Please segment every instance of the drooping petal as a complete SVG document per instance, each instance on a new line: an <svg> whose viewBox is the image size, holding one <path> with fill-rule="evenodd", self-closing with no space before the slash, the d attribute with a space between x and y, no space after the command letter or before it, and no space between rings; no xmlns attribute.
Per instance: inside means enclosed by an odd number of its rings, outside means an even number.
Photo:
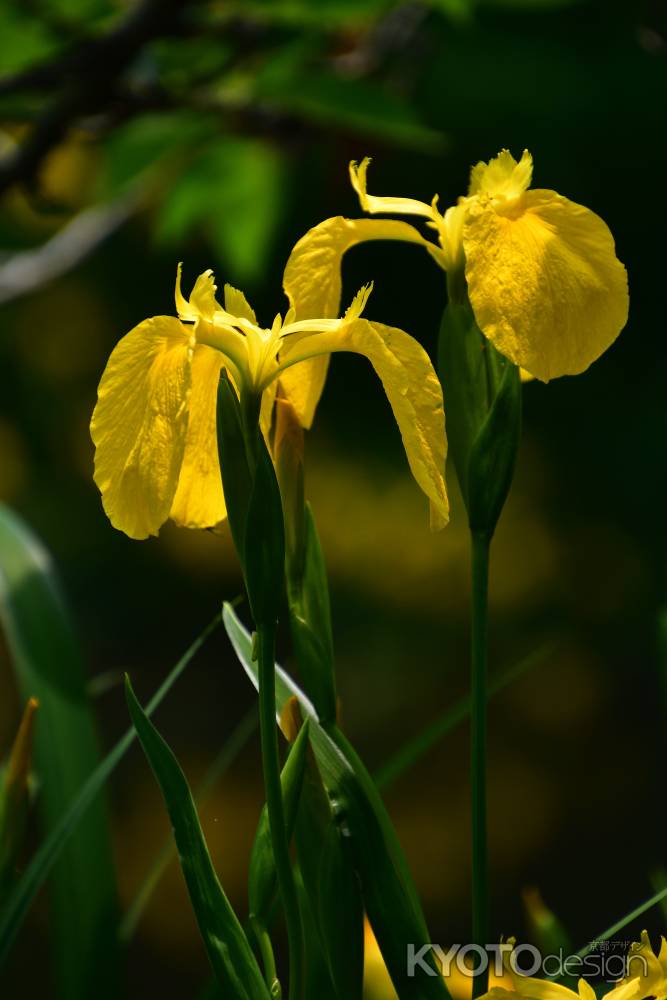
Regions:
<svg viewBox="0 0 667 1000"><path fill-rule="evenodd" d="M358 318L350 324L344 324L337 330L307 336L292 348L295 358L312 356L320 352L348 351L364 355L371 363L381 381L400 431L413 477L431 502L431 526L438 529L447 523L449 510L444 477L446 453L446 442L442 390L428 355L419 343L402 330ZM303 363L296 363L292 371L298 371Z"/></svg>
<svg viewBox="0 0 667 1000"><path fill-rule="evenodd" d="M99 386L98 399L91 422L91 435L96 448L94 479L102 495L104 508L112 524L133 538L140 539L156 533L168 517L176 490L186 442L192 353L188 331L176 318L156 317L142 322L121 340L112 352Z"/></svg>
<svg viewBox="0 0 667 1000"><path fill-rule="evenodd" d="M224 362L223 356L217 351L204 345L197 345L193 357L187 438L177 488L169 514L170 518L181 526L200 529L214 527L226 518L226 512L218 457L216 421L217 391L221 368Z"/></svg>
<svg viewBox="0 0 667 1000"><path fill-rule="evenodd" d="M341 264L344 254L355 245L372 240L394 240L418 244L427 249L442 267L442 251L423 237L415 228L401 221L367 219L349 220L339 216L326 220L306 233L294 247L286 266L283 278L283 287L298 320L335 317L339 315L341 294ZM280 383L294 407L303 426L307 428L311 426L326 377L328 356L320 356L284 372Z"/></svg>
<svg viewBox="0 0 667 1000"><path fill-rule="evenodd" d="M480 329L503 355L544 382L561 375L581 373L609 347L626 323L628 312L627 274L624 267L616 257L613 238L606 224L595 213L551 191L537 190L523 194L517 212L499 213L484 199L472 199L464 222L463 235L469 296Z"/></svg>

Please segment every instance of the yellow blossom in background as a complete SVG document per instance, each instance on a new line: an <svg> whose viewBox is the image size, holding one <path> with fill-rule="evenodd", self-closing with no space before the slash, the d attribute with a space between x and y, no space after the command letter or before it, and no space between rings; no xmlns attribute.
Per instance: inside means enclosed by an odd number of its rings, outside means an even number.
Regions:
<svg viewBox="0 0 667 1000"><path fill-rule="evenodd" d="M561 375L581 373L611 345L627 321L629 303L625 268L616 257L613 237L603 220L590 210L550 190L529 190L533 168L532 156L526 149L518 163L506 149L488 163L479 162L471 171L468 195L441 215L435 197L430 205L411 199L368 196L365 177L370 160L350 166L351 179L364 211L418 215L426 218L438 234L445 270L464 270L469 298L479 327L499 352L542 382Z"/></svg>
<svg viewBox="0 0 667 1000"><path fill-rule="evenodd" d="M657 956L654 952L647 932L644 930L641 935L641 940L631 946L628 957L628 974L621 982L621 986L627 986L631 983L635 983L635 994L637 1000L650 996L660 1000L667 998L667 941L662 936L660 949Z"/></svg>
<svg viewBox="0 0 667 1000"><path fill-rule="evenodd" d="M397 996L380 950L377 940L367 917L364 917L364 957L363 992L364 1000L398 1000Z"/></svg>
<svg viewBox="0 0 667 1000"><path fill-rule="evenodd" d="M302 378L308 379L308 364L335 351L347 351L364 355L378 374L397 421L413 476L431 502L431 524L437 528L447 522L448 504L444 480L446 447L441 387L425 350L404 331L361 318L372 286L362 288L342 317L313 314L312 305L317 296L311 285L318 280L295 248L283 281L291 305L284 319L278 314L269 329L261 327L243 294L226 284L223 308L216 299L216 286L210 270L199 276L188 301L181 292L179 268L176 285L176 317L158 316L139 323L113 350L101 380L91 424L95 453L95 480L101 492L105 511L113 525L135 539L155 534L168 518L188 528L216 527L226 516L218 459L216 423L217 390L221 369L225 367L239 393L261 398L261 424L265 434L269 428L277 386L290 400L299 398Z"/></svg>
<svg viewBox="0 0 667 1000"><path fill-rule="evenodd" d="M506 982L501 986L493 986L480 1000L517 1000L517 995L528 1000L597 1000L597 994L591 985L583 978L579 979L576 991L550 979L541 979L522 975L514 971L509 956L505 953L503 960ZM601 995L601 1000L642 1000L647 994L638 975L639 968L629 967L629 976ZM654 956L645 933L642 937L642 955L647 949L654 964L649 970L645 985L657 985L657 979L654 975L658 961ZM639 945L634 945L630 954L639 954ZM509 943L514 945L514 939L510 939Z"/></svg>

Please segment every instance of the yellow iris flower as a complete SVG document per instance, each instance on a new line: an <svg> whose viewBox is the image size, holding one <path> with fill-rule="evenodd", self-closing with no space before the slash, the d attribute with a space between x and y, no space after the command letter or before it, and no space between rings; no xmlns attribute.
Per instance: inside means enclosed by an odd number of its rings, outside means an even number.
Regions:
<svg viewBox="0 0 667 1000"><path fill-rule="evenodd" d="M643 931L641 935L641 941L632 945L628 958L628 976L620 982L620 986L626 986L631 983L636 983L635 997L639 1000L646 997L653 997L657 1000L667 1000L667 941L662 936L659 954L655 954L651 945L647 932Z"/></svg>
<svg viewBox="0 0 667 1000"><path fill-rule="evenodd" d="M468 194L441 215L435 197L430 205L411 198L373 196L367 193L368 159L350 165L350 177L363 209L370 214L391 213L424 218L438 236L438 245L425 238L413 225L395 220L330 218L314 228L297 245L298 259L287 266L296 267L308 257L314 305L320 305L317 315L329 315L340 294L340 267L343 254L354 245L370 240L398 240L422 245L450 276L463 275L478 326L499 351L522 369L524 377L536 377L544 381L561 375L581 373L610 346L628 320L627 271L616 257L613 238L606 224L595 213L550 190L529 190L532 174L532 157L526 150L518 163L506 150L488 163L480 162L472 169ZM311 422L326 372L326 361L319 361L302 380L294 401L304 426Z"/></svg>
<svg viewBox="0 0 667 1000"><path fill-rule="evenodd" d="M217 450L216 417L217 390L221 369L225 367L239 393L262 397L260 423L267 434L278 384L289 399L301 400L304 378L310 386L309 367L338 350L365 355L380 378L401 433L412 474L431 502L431 524L437 528L447 522L448 506L444 477L446 447L441 387L425 350L404 331L361 318L371 287L362 288L343 317L338 317L340 290L326 301L327 309L319 314L318 270L311 270L309 247L294 250L283 279L290 307L284 319L277 315L270 329L261 327L244 295L227 284L224 290L224 308L217 302L215 281L210 270L199 276L188 301L181 292L179 267L176 285L176 311L179 317L158 316L143 321L116 344L101 380L90 429L95 448L95 479L111 524L137 540L157 533L167 518L187 527L206 528L218 525L226 517Z"/></svg>
<svg viewBox="0 0 667 1000"><path fill-rule="evenodd" d="M519 974L514 971L507 955L503 955L504 979L508 979L507 986L494 986L479 1000L516 1000L519 996L527 1000L597 1000L596 992L584 978L579 979L576 991L551 980L545 980ZM602 1000L639 1000L646 995L640 991L640 981L635 973L633 978L629 977L617 984L604 994ZM514 943L513 939L509 939L510 944ZM630 969L630 976L634 975Z"/></svg>
<svg viewBox="0 0 667 1000"><path fill-rule="evenodd" d="M366 176L369 160L350 165L351 180L364 211L419 215L426 218L438 234L445 270L464 271L468 294L478 326L499 352L531 375L545 382L557 376L581 373L611 345L627 322L629 301L626 270L616 256L614 240L605 222L593 212L550 190L529 190L533 171L533 158L526 149L518 163L506 149L488 163L479 162L471 171L468 195L441 215L435 198L430 205L410 199L372 197L366 191Z"/></svg>
<svg viewBox="0 0 667 1000"><path fill-rule="evenodd" d="M517 1000L517 997L522 997L526 1000L597 1000L596 992L582 977L578 982L576 991L554 982L530 977L513 976L513 989L509 990L502 987L494 987L485 994L480 1000ZM637 991L637 979L630 982L614 987L604 995L603 1000L638 1000L641 995Z"/></svg>

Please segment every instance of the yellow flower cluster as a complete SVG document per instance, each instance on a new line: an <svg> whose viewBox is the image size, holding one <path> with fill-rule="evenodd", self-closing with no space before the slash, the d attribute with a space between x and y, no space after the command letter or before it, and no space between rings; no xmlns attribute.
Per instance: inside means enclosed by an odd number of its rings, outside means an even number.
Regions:
<svg viewBox="0 0 667 1000"><path fill-rule="evenodd" d="M96 448L95 478L111 523L135 539L155 534L168 518L187 527L208 528L226 518L216 443L216 394L221 369L225 367L238 392L261 396L261 423L268 430L277 391L290 400L303 427L310 427L324 385L330 353L344 350L366 356L380 378L398 423L413 476L430 501L432 526L441 527L448 519L448 504L444 478L446 450L442 390L427 354L406 332L362 318L371 286L362 289L341 317L341 259L350 247L368 240L397 240L421 245L448 274L464 274L469 299L480 329L502 354L540 380L581 372L611 344L627 320L628 300L626 272L616 257L611 233L599 216L552 191L529 190L533 160L526 151L518 162L506 150L493 160L473 167L468 194L441 215L435 197L430 205L412 199L372 196L367 193L367 160L350 167L351 180L366 212L421 216L438 233L437 245L405 221L332 217L309 231L294 247L282 279L289 304L287 315L262 328L243 294L226 284L222 306L210 270L199 276L188 301L181 292L179 267L176 289L176 316L157 316L139 323L114 349L101 380L90 431Z"/></svg>

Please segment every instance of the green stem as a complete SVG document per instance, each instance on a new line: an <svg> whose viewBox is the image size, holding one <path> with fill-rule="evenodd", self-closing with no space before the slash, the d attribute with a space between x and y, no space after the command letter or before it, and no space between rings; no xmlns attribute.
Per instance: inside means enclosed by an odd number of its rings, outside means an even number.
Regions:
<svg viewBox="0 0 667 1000"><path fill-rule="evenodd" d="M486 797L487 675L488 645L488 581L490 536L485 532L473 531L471 536L472 554L472 631L471 654L471 787L472 809L472 942L485 950L488 940L488 869ZM473 1000L487 991L488 973L485 969L475 975L473 983Z"/></svg>
<svg viewBox="0 0 667 1000"><path fill-rule="evenodd" d="M267 929L255 918L251 917L250 921L260 952L264 969L266 982L272 997L280 1000L282 994L280 985L277 974L272 944Z"/></svg>
<svg viewBox="0 0 667 1000"><path fill-rule="evenodd" d="M275 625L258 625L256 630L259 680L259 706L262 758L269 825L277 877L285 914L288 936L290 965L289 1000L302 1000L304 993L303 971L304 967L303 931L287 838L281 789L275 707Z"/></svg>

